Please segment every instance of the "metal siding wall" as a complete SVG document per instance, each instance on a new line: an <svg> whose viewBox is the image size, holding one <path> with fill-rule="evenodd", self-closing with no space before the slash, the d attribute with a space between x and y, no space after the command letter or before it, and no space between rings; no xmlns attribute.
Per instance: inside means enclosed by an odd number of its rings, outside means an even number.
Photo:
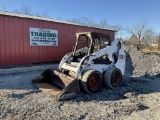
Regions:
<svg viewBox="0 0 160 120"><path fill-rule="evenodd" d="M28 48L28 44L29 38L28 40L25 34L27 34L28 29L25 28L27 28L27 24L28 20L27 22L28 19L23 19L22 26L23 35L22 33L23 39L23 50L22 48L23 52L23 63L26 64L30 62L28 56L29 56L29 52L30 50ZM22 56L21 55L21 57L22 57Z"/></svg>
<svg viewBox="0 0 160 120"><path fill-rule="evenodd" d="M47 61L47 49L46 48L48 47L44 46L30 46L33 47L39 48L39 55L40 57L39 62ZM38 28L44 28L44 24L43 21L39 21L38 25L36 26L34 25L31 27L35 28L33 27Z"/></svg>
<svg viewBox="0 0 160 120"><path fill-rule="evenodd" d="M73 46L75 45L76 39L75 33L78 32L89 32L87 31L94 32L98 32L105 33L110 35L111 39L114 39L114 32L100 29L86 27L80 26L70 25L62 23L58 23L46 21L36 20L31 19L14 17L8 16L0 16L0 66L10 65L27 64L45 62L57 61L61 60L64 55L65 54L72 51ZM29 32L29 28L31 27L36 28L51 29L58 30L58 46L30 46L29 41L30 37Z"/></svg>
<svg viewBox="0 0 160 120"><path fill-rule="evenodd" d="M8 19L10 19L8 17L4 17L4 21L5 29L4 30L5 34L4 32L5 38L4 36L5 46L5 57L6 61L5 59L6 63L7 64L11 64L10 60L11 62L10 53L10 35L13 35L9 33L10 29L9 27L10 23Z"/></svg>
<svg viewBox="0 0 160 120"><path fill-rule="evenodd" d="M51 47L50 56L51 54L51 60L55 61L53 60L58 61L57 57L58 59L58 53L57 49L58 47ZM58 24L57 24L50 22L50 25L51 29L55 28L55 30L58 30ZM58 41L59 41L59 32L58 34ZM58 42L58 46L59 46L59 42Z"/></svg>
<svg viewBox="0 0 160 120"><path fill-rule="evenodd" d="M39 47L36 48L35 46L30 46L30 49L31 49L31 56L28 56L32 58L31 60L32 60L32 64L34 61L35 63L38 62L39 59ZM35 27L38 27L39 26L38 21L32 20L30 21L30 26L35 26ZM29 27L29 26L28 26ZM29 29L29 28L28 28ZM29 33L28 33L29 34Z"/></svg>
<svg viewBox="0 0 160 120"><path fill-rule="evenodd" d="M53 59L51 59L52 53L52 49L51 48L53 47L47 47L47 56L48 54L47 58L47 62L51 62L49 61ZM47 26L50 26L47 28L51 29L50 25L51 25L49 21L47 24Z"/></svg>
<svg viewBox="0 0 160 120"><path fill-rule="evenodd" d="M14 18L9 19L9 24L10 22L9 27L10 25L8 36L9 36L10 50L10 61L11 59L10 64L14 64L15 63L17 58L16 59L15 52L15 48L14 50L15 46L15 42L14 44L15 39L14 28L13 30L14 26L13 19ZM10 36L11 33L12 36Z"/></svg>
<svg viewBox="0 0 160 120"><path fill-rule="evenodd" d="M15 63L16 64L20 63L20 58L19 53L20 45L16 45L19 44L19 36L20 32L19 27L17 29L17 23L20 24L18 20L15 18L13 18L13 27L15 31L14 30L14 37L13 38L14 46L13 50L14 48L14 54L12 55L14 55L16 59L13 64ZM15 29L16 29L17 30L15 30Z"/></svg>
<svg viewBox="0 0 160 120"><path fill-rule="evenodd" d="M0 65L6 65L5 58L5 48L6 50L5 46L4 35L4 21L3 16L0 16Z"/></svg>

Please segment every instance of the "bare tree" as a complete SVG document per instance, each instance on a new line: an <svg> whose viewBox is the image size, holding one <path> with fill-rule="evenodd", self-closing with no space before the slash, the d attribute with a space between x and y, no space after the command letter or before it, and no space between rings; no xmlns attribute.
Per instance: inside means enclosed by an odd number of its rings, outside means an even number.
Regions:
<svg viewBox="0 0 160 120"><path fill-rule="evenodd" d="M82 25L87 26L88 26L92 27L96 25L94 21L92 20L94 19L83 17L79 18L74 18L70 20L68 20L68 21Z"/></svg>
<svg viewBox="0 0 160 120"><path fill-rule="evenodd" d="M139 44L141 44L141 40L143 33L146 29L147 28L147 24L146 21L143 20L141 21L140 22L136 24L131 26L132 27L127 27L126 31L127 30L132 36L133 34L136 35L138 38Z"/></svg>
<svg viewBox="0 0 160 120"><path fill-rule="evenodd" d="M26 6L24 6L21 8L21 12L20 13L28 15L32 15L32 11L30 7Z"/></svg>
<svg viewBox="0 0 160 120"><path fill-rule="evenodd" d="M138 44L138 40L137 36L133 34L129 39L130 43L133 44Z"/></svg>
<svg viewBox="0 0 160 120"><path fill-rule="evenodd" d="M144 42L146 44L150 44L152 42L156 41L156 35L155 31L151 28L149 28L145 30L143 34L143 37L142 42Z"/></svg>
<svg viewBox="0 0 160 120"><path fill-rule="evenodd" d="M160 33L157 37L157 40L160 45Z"/></svg>
<svg viewBox="0 0 160 120"><path fill-rule="evenodd" d="M79 24L81 24L80 19L76 18L72 18L74 19L68 20L67 21Z"/></svg>
<svg viewBox="0 0 160 120"><path fill-rule="evenodd" d="M17 13L21 13L20 12L18 9L14 9L13 12Z"/></svg>
<svg viewBox="0 0 160 120"><path fill-rule="evenodd" d="M107 20L108 19L104 19L102 20L101 20L99 24L99 28L106 29L110 28L109 27Z"/></svg>
<svg viewBox="0 0 160 120"><path fill-rule="evenodd" d="M107 21L107 19L104 19L99 22L95 22L92 18L80 17L82 18L74 18L70 20L67 20L67 21L75 23L86 26L99 28L104 29L111 29L116 31L120 31L122 28L122 26L120 25L116 25L110 26Z"/></svg>
<svg viewBox="0 0 160 120"><path fill-rule="evenodd" d="M92 18L80 17L82 18L74 18L70 20L68 20L68 21L82 25L86 26L99 28L106 29L108 28L108 24L106 19L100 21L100 23L95 22Z"/></svg>
<svg viewBox="0 0 160 120"><path fill-rule="evenodd" d="M20 14L33 15L40 17L48 17L48 14L46 12L42 13L38 11L36 12L32 12L32 9L30 7L26 6L22 6L21 9L17 9L13 10L13 12L20 13Z"/></svg>
<svg viewBox="0 0 160 120"><path fill-rule="evenodd" d="M43 13L37 12L36 11L35 16L42 17L48 17L47 13Z"/></svg>
<svg viewBox="0 0 160 120"><path fill-rule="evenodd" d="M40 12L36 12L35 15L36 16L41 17L42 16Z"/></svg>

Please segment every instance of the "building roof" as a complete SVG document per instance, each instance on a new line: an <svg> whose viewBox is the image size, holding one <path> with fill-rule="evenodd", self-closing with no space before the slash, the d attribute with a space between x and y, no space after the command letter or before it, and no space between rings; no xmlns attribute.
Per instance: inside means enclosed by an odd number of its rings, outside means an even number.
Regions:
<svg viewBox="0 0 160 120"><path fill-rule="evenodd" d="M55 19L42 17L30 15L22 14L13 12L1 11L0 10L0 15L9 16L18 17L23 18L27 18L36 20L40 20L53 22L66 24L80 26L88 27L90 26L86 26L71 22L61 20L57 20ZM104 29L102 30L107 30L117 32L114 30ZM92 28L96 28L94 27L89 27ZM97 29L101 29L103 28L99 28Z"/></svg>
<svg viewBox="0 0 160 120"><path fill-rule="evenodd" d="M58 20L52 19L51 18L47 18L36 16L29 15L23 14L12 12L0 11L0 15L12 16L15 17L28 18L29 18L37 20L51 21L54 22L63 23L67 24L78 25L78 24L70 22Z"/></svg>

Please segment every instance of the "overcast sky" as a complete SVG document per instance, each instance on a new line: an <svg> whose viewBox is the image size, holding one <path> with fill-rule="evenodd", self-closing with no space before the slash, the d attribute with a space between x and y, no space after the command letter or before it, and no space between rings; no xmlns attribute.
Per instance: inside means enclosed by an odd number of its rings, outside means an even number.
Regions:
<svg viewBox="0 0 160 120"><path fill-rule="evenodd" d="M17 9L21 9L23 5L24 6L29 6L32 10L34 12L46 13L48 17L55 18L69 19L76 18L84 17L91 18L95 21L98 22L103 19L107 19L109 24L112 25L116 25L118 24L124 26L129 26L137 23L142 20L142 19L147 21L149 25L153 27L155 31L160 32L160 0L0 0L0 4L6 6L0 6L0 10L13 11Z"/></svg>

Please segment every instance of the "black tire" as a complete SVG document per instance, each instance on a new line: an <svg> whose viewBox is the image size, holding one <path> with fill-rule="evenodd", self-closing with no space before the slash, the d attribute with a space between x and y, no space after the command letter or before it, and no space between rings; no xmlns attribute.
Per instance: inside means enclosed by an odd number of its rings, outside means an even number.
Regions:
<svg viewBox="0 0 160 120"><path fill-rule="evenodd" d="M120 70L117 68L114 67L107 69L106 73L105 71L103 82L106 87L113 89L118 86L122 83L122 74Z"/></svg>
<svg viewBox="0 0 160 120"><path fill-rule="evenodd" d="M80 84L83 91L87 93L93 93L98 91L101 86L102 80L102 74L98 71L94 70L90 70L86 72L85 71L84 76L83 74L81 81L80 79Z"/></svg>

